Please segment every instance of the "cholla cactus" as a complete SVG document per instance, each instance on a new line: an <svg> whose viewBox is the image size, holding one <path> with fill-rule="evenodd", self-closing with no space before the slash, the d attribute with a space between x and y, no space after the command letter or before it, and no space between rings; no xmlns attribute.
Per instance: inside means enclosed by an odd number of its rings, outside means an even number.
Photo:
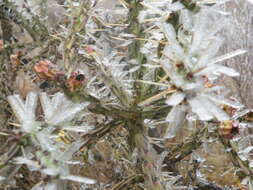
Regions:
<svg viewBox="0 0 253 190"><path fill-rule="evenodd" d="M50 93L29 92L24 103L19 95L8 96L8 101L12 108L13 112L20 124L20 132L28 136L30 145L23 148L23 155L13 159L16 164L26 164L31 171L39 171L42 175L51 176L49 183L40 182L32 189L62 189L66 187L60 181L69 180L92 185L100 182L89 178L71 175L69 165L72 161L73 155L83 148L90 148L89 140L93 143L104 136L118 126L122 126L128 133L124 151L129 153L127 158L110 157L110 161L121 163L125 160L131 170L127 176L121 176L121 182L117 183L107 184L112 189L120 189L132 182L137 184L129 188L160 190L181 188L196 189L204 188L220 189L210 182L203 182L203 178L198 169L198 164L191 162L192 169L188 171L190 175L189 179L181 176L176 164L194 152L193 157L198 157L194 151L211 139L218 139L230 153L233 158L233 162L243 175L237 175L251 186L252 164L250 153L253 147L246 143L248 138L232 139L245 124L241 121L245 114L239 115L244 106L233 98L226 97L225 88L218 85L218 80L221 75L226 75L230 77L236 77L240 74L229 67L222 65L222 61L246 53L243 48L221 56L219 52L224 40L219 34L227 22L226 13L219 8L227 1L177 0L157 0L81 1L64 3L68 13L66 22L62 22L59 28L55 28L55 33L51 35L42 32L41 36L47 36L46 41L50 43L55 40L60 42L55 47L53 58L57 61L59 53L60 61L54 64L49 61L38 61L34 69L40 79L48 81L64 92L53 94L51 99ZM199 123L190 138L178 146L170 149L166 146L166 142L176 137L179 131L184 127L190 128L192 123ZM79 113L83 117L89 114L94 116L103 115L106 120L102 127L85 120L79 127L70 124ZM150 130L162 124L166 124L166 130L156 138L149 137ZM43 112L43 120L36 113L38 98ZM67 135L73 136L72 141L61 139ZM37 38L32 31L31 36ZM0 176L0 181L5 178Z"/></svg>
<svg viewBox="0 0 253 190"><path fill-rule="evenodd" d="M145 18L151 19L155 20L153 28L149 32L150 38L155 39L158 35L166 37L156 40L163 40L164 45L161 58L155 56L150 59L150 64L155 64L160 63L166 75L170 80L167 84L168 88L172 87L176 89L175 93L167 98L166 103L170 106L174 106L171 112L168 116L168 120L175 118L173 114L179 110L190 110L197 114L199 120L207 121L214 118L220 121L229 120L229 116L218 106L222 104L238 108L243 107L239 103L224 99L220 94L221 88L213 83L221 73L234 77L240 74L232 69L216 63L245 52L244 50L238 50L230 54L217 57L215 56L222 43L222 39L217 33L221 29L211 22L218 17L219 13L215 12L216 9L199 5L198 3L188 2L195 10L188 10L180 1L170 4L160 1L148 2L143 1L144 6L148 7L148 11L143 11L141 21L145 23ZM149 42L144 45L146 51L150 53L155 48L149 44L153 42ZM159 41L154 41L156 50L159 45ZM151 14L153 9L157 10L157 15ZM183 106L177 106L185 100L186 101ZM160 83L161 86L167 85L165 83ZM189 109L185 105L190 105Z"/></svg>
<svg viewBox="0 0 253 190"><path fill-rule="evenodd" d="M23 157L14 158L17 164L26 164L31 170L35 171L39 170L42 174L52 176L58 176L58 180L71 180L84 183L93 184L97 181L88 178L70 175L70 172L68 167L68 163L72 158L73 155L83 144L79 136L75 135L75 141L66 144L58 140L61 137L60 134L54 134L56 130L68 130L86 133L93 128L89 126L69 126L70 121L74 118L77 113L87 107L88 103L75 104L68 100L66 98L63 93L57 93L51 98L45 93L40 93L40 99L44 114L45 121L36 121L36 111L38 94L34 92L30 92L27 96L25 104L19 95L8 96L8 100L16 116L21 124L21 131L30 136L30 139L34 146L34 150L32 151L25 150ZM55 180L43 188L49 189L59 189L60 187L57 188L57 181ZM33 188L34 189L42 189L43 183Z"/></svg>

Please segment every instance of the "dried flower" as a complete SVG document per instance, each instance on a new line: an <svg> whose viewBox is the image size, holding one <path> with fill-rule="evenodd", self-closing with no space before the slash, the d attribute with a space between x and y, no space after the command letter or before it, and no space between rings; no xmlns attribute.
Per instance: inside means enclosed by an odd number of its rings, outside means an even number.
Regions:
<svg viewBox="0 0 253 190"><path fill-rule="evenodd" d="M19 66L21 63L21 57L22 53L23 52L19 51L15 54L10 55L11 64L15 67Z"/></svg>
<svg viewBox="0 0 253 190"><path fill-rule="evenodd" d="M237 110L237 109L231 106L227 105L223 105L223 110L231 116L233 116Z"/></svg>
<svg viewBox="0 0 253 190"><path fill-rule="evenodd" d="M239 125L238 121L230 120L226 121L221 122L220 126L219 127L219 131L220 135L226 138L232 138L234 135L239 133Z"/></svg>
<svg viewBox="0 0 253 190"><path fill-rule="evenodd" d="M85 76L82 74L77 73L79 72L72 72L70 76L66 81L65 84L68 89L72 92L79 88L83 86L85 81Z"/></svg>
<svg viewBox="0 0 253 190"><path fill-rule="evenodd" d="M88 54L91 54L95 52L95 49L91 46L86 46L85 49Z"/></svg>
<svg viewBox="0 0 253 190"><path fill-rule="evenodd" d="M3 40L0 40L0 50L1 52L4 48L4 44Z"/></svg>
<svg viewBox="0 0 253 190"><path fill-rule="evenodd" d="M56 70L56 66L51 62L47 60L43 60L45 61L41 61L34 66L34 69L40 78L46 80L54 80L56 77L57 72Z"/></svg>

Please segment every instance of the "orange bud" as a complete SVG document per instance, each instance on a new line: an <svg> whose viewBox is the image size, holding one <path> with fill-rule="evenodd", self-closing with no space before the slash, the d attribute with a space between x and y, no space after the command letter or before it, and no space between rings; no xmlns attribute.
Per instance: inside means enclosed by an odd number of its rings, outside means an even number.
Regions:
<svg viewBox="0 0 253 190"><path fill-rule="evenodd" d="M215 85L209 82L206 82L205 84L205 88L211 88L215 86Z"/></svg>
<svg viewBox="0 0 253 190"><path fill-rule="evenodd" d="M204 80L204 84L205 88L211 88L215 86L213 83L211 83L207 76L203 76Z"/></svg>

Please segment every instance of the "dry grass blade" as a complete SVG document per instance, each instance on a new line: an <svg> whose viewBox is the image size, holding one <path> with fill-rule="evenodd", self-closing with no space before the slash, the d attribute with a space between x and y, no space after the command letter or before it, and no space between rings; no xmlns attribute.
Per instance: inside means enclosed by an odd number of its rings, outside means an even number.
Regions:
<svg viewBox="0 0 253 190"><path fill-rule="evenodd" d="M178 90L172 89L169 89L165 90L145 100L139 103L138 102L138 106L145 106L150 104L164 97L165 95L173 93L177 91Z"/></svg>

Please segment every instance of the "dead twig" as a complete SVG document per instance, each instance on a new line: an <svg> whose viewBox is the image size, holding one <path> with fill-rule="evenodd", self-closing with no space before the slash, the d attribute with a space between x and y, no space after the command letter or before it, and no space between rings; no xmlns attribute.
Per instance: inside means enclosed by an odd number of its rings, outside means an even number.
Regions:
<svg viewBox="0 0 253 190"><path fill-rule="evenodd" d="M130 176L126 179L121 181L115 185L111 188L108 190L118 190L122 188L126 185L128 184L137 178L141 177L143 176L139 174L135 174L131 176Z"/></svg>

